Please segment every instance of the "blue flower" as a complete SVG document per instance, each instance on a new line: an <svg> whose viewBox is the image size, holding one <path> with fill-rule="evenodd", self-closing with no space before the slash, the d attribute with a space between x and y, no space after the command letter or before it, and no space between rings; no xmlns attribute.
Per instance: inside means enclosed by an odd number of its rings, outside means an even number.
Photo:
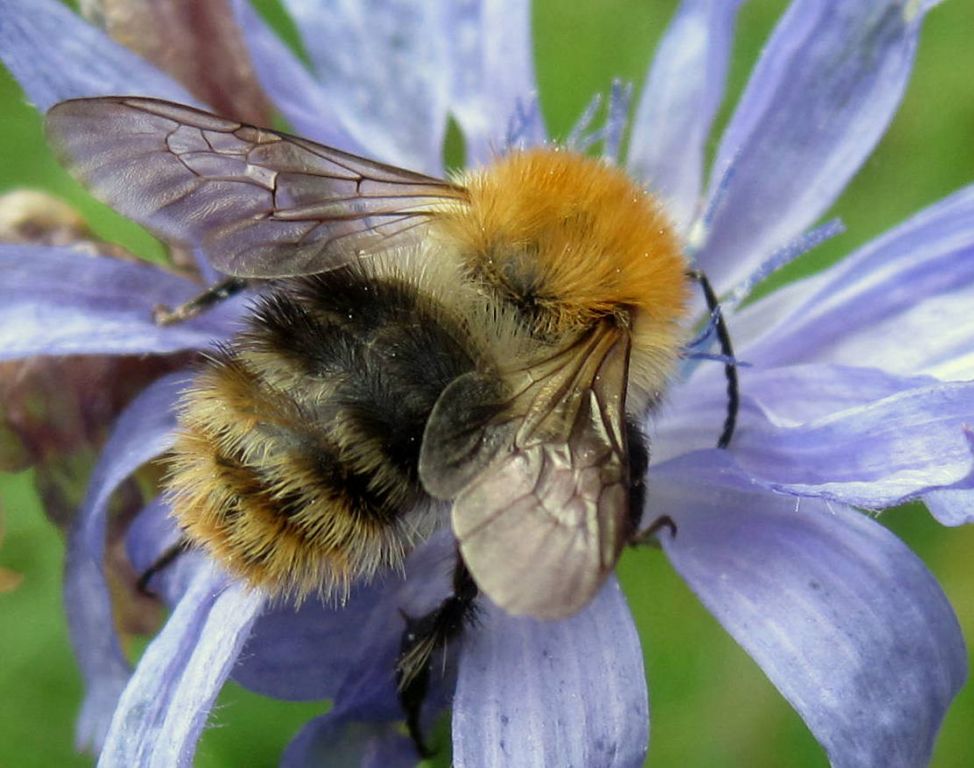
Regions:
<svg viewBox="0 0 974 768"><path fill-rule="evenodd" d="M684 0L661 44L632 122L626 168L662 198L690 253L724 296L741 366L741 412L735 440L725 452L711 447L726 406L721 365L690 365L648 425L654 448L645 523L668 514L679 531L661 542L674 567L801 715L835 765L925 765L945 711L966 678L966 651L954 613L932 575L903 544L859 508L874 510L921 498L937 518L951 526L974 520L974 329L968 315L974 295L974 187L939 202L822 273L739 308L756 282L835 228L808 233L878 142L902 97L928 1L853 3L794 0L773 33L721 141L706 185L703 152L722 94L737 3ZM70 537L65 590L73 640L87 688L77 740L101 752L101 766L189 765L215 696L229 675L254 690L285 699L332 698L335 708L303 729L285 753L284 765L412 765L417 757L396 726L400 716L391 674L403 626L401 612L417 615L444 596L451 543L445 531L412 554L405 571L356 588L345 606L280 606L232 581L199 553L188 554L163 574L161 589L174 611L133 671L120 650L103 569L108 499L131 473L169 448L175 426L172 408L187 374L174 373L147 387L121 415L96 467ZM344 7L285 0L312 61L307 70L242 1L233 6L263 88L298 134L426 173L439 173L448 113L458 120L472 165L485 161L498 146L544 142L547 133L535 105L527 3L385 3L373 10L367 31ZM484 603L479 627L464 638L453 670L432 698L453 703L453 762L459 766L537 765L636 766L644 761L650 717L640 644L625 600L613 578L585 610L560 623L513 618ZM151 322L154 305L178 305L197 291L190 280L150 266L60 247L0 245L0 359L76 354L163 355L202 349L231 334L243 305L236 301L186 323L162 328ZM197 103L183 87L51 0L0 0L0 56L41 111L65 98L125 93ZM129 556L138 568L150 564L178 537L161 501L145 508L128 531ZM625 121L624 89L616 90L600 138L613 155ZM583 125L574 136L580 146L596 138Z"/></svg>

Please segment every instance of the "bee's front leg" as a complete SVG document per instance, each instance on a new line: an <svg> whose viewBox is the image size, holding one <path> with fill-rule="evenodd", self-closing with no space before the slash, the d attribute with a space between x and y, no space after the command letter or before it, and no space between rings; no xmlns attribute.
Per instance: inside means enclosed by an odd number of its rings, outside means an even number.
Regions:
<svg viewBox="0 0 974 768"><path fill-rule="evenodd" d="M245 278L235 277L230 277L212 286L189 301L174 308L163 305L157 305L153 311L153 319L156 324L162 326L172 325L186 321L198 315L246 289L252 281Z"/></svg>

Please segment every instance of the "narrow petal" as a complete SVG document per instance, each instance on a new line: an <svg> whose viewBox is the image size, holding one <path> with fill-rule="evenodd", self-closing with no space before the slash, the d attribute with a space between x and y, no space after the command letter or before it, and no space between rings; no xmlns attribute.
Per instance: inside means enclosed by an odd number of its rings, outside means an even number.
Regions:
<svg viewBox="0 0 974 768"><path fill-rule="evenodd" d="M730 469L728 458L715 450L655 469L650 501L655 513L671 515L678 529L674 537L662 536L664 549L677 570L725 628L746 649L795 708L827 752L833 766L880 766L911 768L926 764L946 709L966 678L966 649L955 614L932 574L898 539L870 518L841 506L762 493Z"/></svg>
<svg viewBox="0 0 974 768"><path fill-rule="evenodd" d="M358 587L341 606L328 605L317 599L306 600L298 609L290 604L280 604L269 609L256 623L241 660L233 675L235 682L264 695L286 700L309 700L334 698L353 670L360 668L363 643L367 642L369 625L378 611L383 610L382 621L388 625L396 611L383 599L385 583ZM383 631L383 635L398 642L398 633ZM394 657L388 659L387 670L390 676L394 668ZM378 665L384 657L371 660Z"/></svg>
<svg viewBox="0 0 974 768"><path fill-rule="evenodd" d="M728 451L757 484L787 494L818 496L872 509L888 507L942 488L970 488L974 483L974 457L970 427L974 422L974 383L944 383L930 377L896 377L877 370L825 365L806 365L767 370L740 369L741 399L736 430ZM654 461L663 462L688 452L713 447L728 406L721 372L710 370L677 391L660 417L647 426L654 439Z"/></svg>
<svg viewBox="0 0 974 768"><path fill-rule="evenodd" d="M326 765L330 768L415 768L419 759L411 742L399 732L399 726L394 723L370 723L356 722L339 713L331 713L310 721L287 747L281 763L281 768L318 768Z"/></svg>
<svg viewBox="0 0 974 768"><path fill-rule="evenodd" d="M684 0L670 24L653 60L632 126L628 165L633 176L647 184L652 192L665 202L666 209L681 233L685 233L699 202L703 175L704 149L716 111L723 97L735 17L740 4L739 0Z"/></svg>
<svg viewBox="0 0 974 768"><path fill-rule="evenodd" d="M233 0L233 10L249 50L257 78L266 92L297 134L333 147L361 155L368 154L368 149L347 131L335 111L335 104L304 65L257 13L248 0Z"/></svg>
<svg viewBox="0 0 974 768"><path fill-rule="evenodd" d="M434 608L448 593L448 570L441 567L450 563L454 545L446 530L411 554L406 565L407 579L392 573L369 584L358 585L341 605L327 605L318 600L307 600L299 609L286 603L270 607L256 622L241 659L232 676L235 681L259 693L288 700L333 699L337 709L351 720L399 720L403 716L395 691L394 670L405 626L403 615L419 616ZM431 693L434 705L445 698L439 679L435 679Z"/></svg>
<svg viewBox="0 0 974 768"><path fill-rule="evenodd" d="M376 631L389 641L390 654L373 660L374 665L382 664L391 678L399 635L396 631L380 631L390 624L390 616L399 616L387 598L399 579L391 579L356 588L342 605L328 605L319 599L308 599L298 607L287 601L278 601L268 606L255 622L232 676L234 681L262 695L290 701L333 699L349 676L362 674L363 637L373 642ZM160 497L142 511L129 528L126 539L127 551L134 567L141 572L156 562L181 536L164 500ZM155 576L149 586L173 607L180 602L205 558L199 551L185 553ZM184 561L195 557L195 562L185 566ZM395 699L391 688L388 698Z"/></svg>
<svg viewBox="0 0 974 768"><path fill-rule="evenodd" d="M498 3L480 0L446 3L442 20L442 37L449 49L447 56L453 75L450 87L450 108L464 131L468 167L475 167L492 159L504 143L519 108L530 104L537 92L532 52L531 21L531 4L526 0ZM524 143L537 144L544 140L545 129L538 113L522 137Z"/></svg>
<svg viewBox="0 0 974 768"><path fill-rule="evenodd" d="M198 285L149 264L93 255L65 248L0 245L0 360L42 355L167 353L184 350L209 348L214 338L230 334L234 317L239 310L239 302L231 302L189 321L171 326L158 326L153 320L153 308L160 304L175 306L201 292Z"/></svg>
<svg viewBox="0 0 974 768"><path fill-rule="evenodd" d="M283 4L291 14L305 42L323 92L334 105L334 111L349 134L367 148L369 156L421 172L436 174L442 170L442 142L446 127L446 105L449 73L442 45L437 42L439 3L416 4L407 0L373 0L367 3L344 2L323 4L315 0L284 0Z"/></svg>
<svg viewBox="0 0 974 768"><path fill-rule="evenodd" d="M698 261L721 290L740 282L770 255L805 231L832 203L881 137L900 101L911 70L924 9L919 3L890 0L854 4L839 0L796 0L787 10L764 51L721 142L707 194L710 210L693 240L703 245Z"/></svg>
<svg viewBox="0 0 974 768"><path fill-rule="evenodd" d="M263 595L238 583L227 584L227 576L213 568L202 568L162 631L147 648L120 700L98 764L100 768L128 768L132 766L163 768L191 766L198 739L214 701L235 662L264 601Z"/></svg>
<svg viewBox="0 0 974 768"><path fill-rule="evenodd" d="M394 671L406 625L404 616L420 617L437 607L450 592L450 576L455 559L456 545L450 530L441 530L409 556L406 565L406 579L389 577L385 591L361 632L364 642L357 644L358 656L343 681L341 688L335 697L336 710L355 720L390 720L402 718L402 709L397 697ZM435 676L431 681L428 709L441 707L454 683L448 674Z"/></svg>
<svg viewBox="0 0 974 768"><path fill-rule="evenodd" d="M794 427L773 427L769 423L748 425L735 436L731 451L742 468L767 487L789 493L820 496L858 506L877 508L892 506L919 495L950 487L967 488L974 486L974 457L970 427L974 420L974 383L938 384L903 392Z"/></svg>
<svg viewBox="0 0 974 768"><path fill-rule="evenodd" d="M144 95L190 104L198 104L184 88L150 64L114 41L102 31L87 23L57 0L0 0L0 58L18 81L29 99L40 111L45 111L56 102L71 98L106 95Z"/></svg>
<svg viewBox="0 0 974 768"><path fill-rule="evenodd" d="M147 585L148 590L159 597L171 608L178 604L190 587L199 570L207 565L209 560L206 554L198 549L183 550L170 562L163 567L159 567L160 558L169 554L171 548L182 542L182 533L171 514L165 496L161 494L142 509L126 530L125 546L128 559L137 574L142 575L151 567L157 568Z"/></svg>
<svg viewBox="0 0 974 768"><path fill-rule="evenodd" d="M935 378L895 376L876 369L822 364L808 364L766 369L742 365L738 370L740 399L737 423L740 436L754 429L763 435L767 430L788 429L842 414L850 409L864 407L898 394L940 385ZM690 377L670 394L664 408L647 420L646 429L654 438L653 458L658 463L695 450L713 447L728 410L724 366L704 360ZM732 450L737 450L739 441L736 436L732 441Z"/></svg>
<svg viewBox="0 0 974 768"><path fill-rule="evenodd" d="M88 491L69 538L64 583L65 603L71 637L86 686L86 695L77 727L77 740L80 748L100 748L118 697L129 675L129 668L114 630L111 601L103 569L108 504L113 492L135 469L164 452L171 444L175 421L171 408L186 381L184 375L171 375L150 386L123 412L93 472Z"/></svg>
<svg viewBox="0 0 974 768"><path fill-rule="evenodd" d="M624 598L614 577L582 612L564 621L551 622L511 617L495 607L485 605L481 625L465 637L454 704L453 728L454 762L458 768L473 768L560 765L613 767L643 765L648 741L648 702L640 643Z"/></svg>
<svg viewBox="0 0 974 768"><path fill-rule="evenodd" d="M952 526L974 523L974 491L966 490L946 490L932 492L923 499L932 515L940 522L945 525Z"/></svg>
<svg viewBox="0 0 974 768"><path fill-rule="evenodd" d="M298 607L284 600L269 605L256 621L232 676L234 681L262 695L287 700L333 699L351 720L401 719L402 712L395 693L394 670L404 628L403 613L419 617L437 605L448 593L448 569L455 546L449 532L443 531L412 553L407 561L408 580L390 573L369 584L357 585L340 606L309 598ZM130 526L126 538L127 553L136 571L145 571L181 536L162 496L142 510ZM154 577L149 587L170 605L177 605L208 558L195 549L184 554ZM431 695L436 702L446 699L437 680Z"/></svg>
<svg viewBox="0 0 974 768"><path fill-rule="evenodd" d="M864 247L833 268L745 309L737 324L741 332L754 339L744 353L754 362L792 363L802 361L825 361L875 367L903 374L924 372L950 379L974 379L974 325L970 321L970 309L974 304L974 186L964 189L930 207Z"/></svg>

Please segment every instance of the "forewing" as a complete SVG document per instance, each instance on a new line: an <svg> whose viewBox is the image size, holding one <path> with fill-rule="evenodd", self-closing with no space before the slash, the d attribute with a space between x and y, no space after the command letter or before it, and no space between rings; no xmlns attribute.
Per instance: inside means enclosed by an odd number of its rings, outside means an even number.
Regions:
<svg viewBox="0 0 974 768"><path fill-rule="evenodd" d="M493 417L493 424L511 440L507 446L488 445L493 460L455 497L451 520L462 555L480 589L494 602L511 614L557 619L575 613L589 601L613 569L628 535L628 462L624 423L629 335L605 325L583 341L582 345L530 369L519 382L515 376L510 383L511 398L506 409Z"/></svg>
<svg viewBox="0 0 974 768"><path fill-rule="evenodd" d="M465 204L466 190L448 182L367 160L297 137L232 121L189 107L158 100L130 97L112 97L64 101L47 113L46 133L65 165L99 197L167 240L202 247L216 269L242 277L284 277L325 271L418 238L432 214L450 205Z"/></svg>

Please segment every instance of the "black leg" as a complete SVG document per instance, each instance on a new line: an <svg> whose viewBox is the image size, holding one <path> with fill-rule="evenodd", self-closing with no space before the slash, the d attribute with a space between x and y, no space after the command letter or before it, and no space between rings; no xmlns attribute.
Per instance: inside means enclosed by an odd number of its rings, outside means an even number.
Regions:
<svg viewBox="0 0 974 768"><path fill-rule="evenodd" d="M153 315L154 322L158 325L165 326L183 322L194 317L244 290L250 284L246 278L231 277L214 285L193 299L173 309L163 305L159 305L154 308Z"/></svg>
<svg viewBox="0 0 974 768"><path fill-rule="evenodd" d="M475 601L479 591L462 558L458 553L453 575L453 593L431 612L418 618L406 617L407 626L403 634L396 672L400 701L405 714L408 732L421 756L428 757L433 754L424 741L421 723L422 707L429 689L433 654L437 651L445 652L449 643L461 634L464 628L475 621L477 610Z"/></svg>
<svg viewBox="0 0 974 768"><path fill-rule="evenodd" d="M149 588L150 581L159 573L170 565L180 556L189 549L189 543L188 539L182 538L161 553L161 554L140 576L136 585L139 592L147 596L156 597L155 593Z"/></svg>
<svg viewBox="0 0 974 768"><path fill-rule="evenodd" d="M689 277L699 283L704 294L705 299L714 321L714 325L723 355L727 360L725 364L725 372L727 383L728 409L722 432L717 444L717 448L727 448L734 433L739 405L739 394L737 370L734 360L734 354L730 336L721 309L719 301L709 281L704 273L698 270L688 272Z"/></svg>
<svg viewBox="0 0 974 768"><path fill-rule="evenodd" d="M631 539L630 546L640 546L648 544L655 544L654 540L658 538L659 533L665 528L669 531L671 538L677 536L677 526L671 517L667 515L663 515L658 517L643 531L639 533Z"/></svg>

